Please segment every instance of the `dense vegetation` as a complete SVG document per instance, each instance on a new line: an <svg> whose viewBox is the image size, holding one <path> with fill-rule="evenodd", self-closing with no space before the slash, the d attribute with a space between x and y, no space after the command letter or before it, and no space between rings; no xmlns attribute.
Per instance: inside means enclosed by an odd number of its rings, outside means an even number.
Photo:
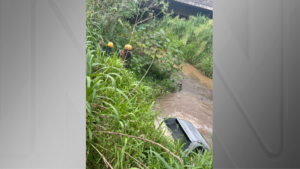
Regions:
<svg viewBox="0 0 300 169"><path fill-rule="evenodd" d="M177 24L181 22L178 18L172 19L166 11L168 4L161 1L153 0L151 4L141 5L141 0L87 0L86 7L86 30L87 34L86 43L86 112L87 168L187 168L212 168L212 152L207 152L203 155L194 153L190 157L185 157L181 149L183 145L172 141L163 135L163 131L155 127L154 123L157 113L152 108L155 98L168 90L175 90L177 80L181 73L180 65L184 63L184 58L191 62L183 53L193 51L185 49L189 44L193 44L193 37L199 37L198 33L203 30L196 31L197 24L194 24L195 29L190 28L192 33L185 35L179 39L174 33L177 29L168 29L167 24ZM101 54L96 46L100 39L106 43L111 40L114 44L114 53L129 43L133 46L133 59L131 69L127 70L123 68L121 59L117 58L116 53L111 57ZM163 19L157 19L150 9L151 6L160 5L164 14ZM207 53L200 55L196 52L193 57L209 58ZM193 19L207 23L205 18L199 16ZM188 39L192 42L185 42L184 38ZM130 20L134 20L134 24L130 24ZM204 47L206 52L210 50Z"/></svg>
<svg viewBox="0 0 300 169"><path fill-rule="evenodd" d="M181 20L178 16L174 18L165 17L166 23L162 24L168 33L168 37L172 39L172 43L175 43L178 49L178 50L182 51L182 57L188 62L205 73L206 76L212 78L213 74L212 40L212 33L213 29L212 28L213 24L212 20L209 20L203 16L200 15L196 16L190 16L188 20L182 18Z"/></svg>

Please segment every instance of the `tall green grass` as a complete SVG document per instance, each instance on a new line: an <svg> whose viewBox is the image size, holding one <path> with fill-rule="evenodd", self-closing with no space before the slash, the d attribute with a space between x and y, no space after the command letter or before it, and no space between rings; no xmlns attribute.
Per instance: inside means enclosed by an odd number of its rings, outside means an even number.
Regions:
<svg viewBox="0 0 300 169"><path fill-rule="evenodd" d="M164 22L161 27L165 28L168 35L172 41L173 44L176 44L177 48L182 51L182 54L186 61L205 73L206 76L212 78L213 74L213 63L212 46L213 34L212 36L213 30L213 24L212 20L208 19L200 15L192 16L187 20L178 16L174 18L168 17L164 18L162 22Z"/></svg>
<svg viewBox="0 0 300 169"><path fill-rule="evenodd" d="M210 152L203 155L195 154L189 157L185 157L181 149L183 145L175 143L165 137L162 130L156 128L154 122L158 113L151 108L158 93L146 83L142 83L137 87L138 82L134 72L122 69L122 61L115 56L109 57L101 55L94 59L93 52L87 49L86 101L87 137L87 168L106 168L110 165L114 168L145 168L146 165L149 168L175 168L179 169L194 166L191 168L212 168L212 153ZM128 95L135 87L135 90L132 95ZM178 158L182 159L184 163L183 165ZM134 138L128 136L140 137Z"/></svg>

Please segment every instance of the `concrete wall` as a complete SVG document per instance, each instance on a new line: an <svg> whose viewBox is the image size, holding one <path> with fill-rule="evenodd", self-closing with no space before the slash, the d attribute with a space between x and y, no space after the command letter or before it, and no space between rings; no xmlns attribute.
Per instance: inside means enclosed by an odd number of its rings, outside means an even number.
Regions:
<svg viewBox="0 0 300 169"><path fill-rule="evenodd" d="M173 0L169 0L170 3L169 8L170 12L173 8L173 10L176 15L180 15L184 17L188 17L190 15L197 15L195 14L200 13L204 15L205 15L211 19L213 18L213 11L202 8L201 8L187 4ZM158 9L160 8L155 8Z"/></svg>

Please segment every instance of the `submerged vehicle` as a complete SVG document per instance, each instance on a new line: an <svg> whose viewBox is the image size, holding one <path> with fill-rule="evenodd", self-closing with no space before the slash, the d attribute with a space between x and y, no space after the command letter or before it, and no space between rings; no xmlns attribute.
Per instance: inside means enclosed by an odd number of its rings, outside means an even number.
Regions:
<svg viewBox="0 0 300 169"><path fill-rule="evenodd" d="M190 123L188 121L177 118L167 118L164 122L170 131L174 140L182 140L182 142L186 144L183 146L184 152L187 156L189 155L191 151L193 151L197 153L204 153L205 150L209 151L209 147L205 140L198 130Z"/></svg>

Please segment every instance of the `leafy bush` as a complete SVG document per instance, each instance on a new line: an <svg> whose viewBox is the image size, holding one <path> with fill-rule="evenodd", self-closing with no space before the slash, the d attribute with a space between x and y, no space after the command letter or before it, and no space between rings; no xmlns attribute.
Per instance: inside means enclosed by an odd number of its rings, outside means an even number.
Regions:
<svg viewBox="0 0 300 169"><path fill-rule="evenodd" d="M165 13L166 18L172 14L167 13L168 4L163 1L153 0L152 1L146 0L125 0L121 1L115 0L105 0L101 1L97 0L87 0L87 17L86 21L87 29L87 48L91 50L96 49L97 43L101 40L105 41L104 46L109 41L114 42L113 52L116 52L124 47L125 44L131 44L132 46L133 58L139 56L152 58L156 60L159 60L160 68L164 70L171 70L175 76L180 75L182 70L179 65L183 63L184 60L181 54L181 51L176 48L171 42L164 29L161 29L161 24L153 24L153 22L159 23L159 20L155 17L159 14L153 14L150 8L156 6L161 6L161 12ZM135 19L136 23L130 26L129 19ZM150 2L149 6L145 5L141 6L141 2ZM178 77L174 78L178 80Z"/></svg>
<svg viewBox="0 0 300 169"><path fill-rule="evenodd" d="M195 16L191 16L188 20L183 19L178 16L174 18L169 17L165 17L163 20L164 24L162 24L162 28L166 29L168 36L171 40L172 44L175 44L177 49L182 52L181 56L187 61L205 73L205 75L212 78L213 71L212 56L212 39L213 41L212 32L213 32L212 25L212 21L200 15Z"/></svg>

